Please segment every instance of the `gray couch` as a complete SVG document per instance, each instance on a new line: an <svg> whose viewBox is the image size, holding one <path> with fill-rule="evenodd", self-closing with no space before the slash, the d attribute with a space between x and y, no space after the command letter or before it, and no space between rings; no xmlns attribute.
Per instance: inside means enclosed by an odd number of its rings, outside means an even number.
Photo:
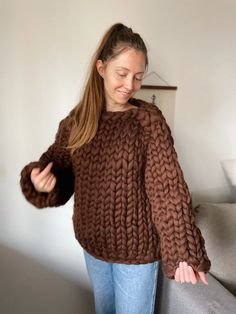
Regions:
<svg viewBox="0 0 236 314"><path fill-rule="evenodd" d="M205 240L206 249L209 257L212 263L211 270L206 276L209 284L205 285L200 281L195 285L188 283L178 283L174 280L169 280L164 276L160 264L155 313L162 314L206 314L210 313L215 314L236 314L236 204L224 203L205 203L196 207L196 223L199 227Z"/></svg>

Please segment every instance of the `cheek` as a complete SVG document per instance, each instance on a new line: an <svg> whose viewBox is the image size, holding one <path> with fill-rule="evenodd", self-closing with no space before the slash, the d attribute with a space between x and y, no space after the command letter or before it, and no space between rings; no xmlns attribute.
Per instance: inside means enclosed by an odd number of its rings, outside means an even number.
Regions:
<svg viewBox="0 0 236 314"><path fill-rule="evenodd" d="M110 89L116 89L122 86L122 82L119 80L115 78L110 78L110 79L107 83L107 87L108 85Z"/></svg>
<svg viewBox="0 0 236 314"><path fill-rule="evenodd" d="M136 82L134 85L135 92L136 91L138 91L141 87L142 83L140 82Z"/></svg>

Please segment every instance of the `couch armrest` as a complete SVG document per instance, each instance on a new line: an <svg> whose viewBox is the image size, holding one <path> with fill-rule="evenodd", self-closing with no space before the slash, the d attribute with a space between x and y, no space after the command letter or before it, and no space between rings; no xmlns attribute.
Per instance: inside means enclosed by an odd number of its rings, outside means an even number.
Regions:
<svg viewBox="0 0 236 314"><path fill-rule="evenodd" d="M201 314L206 314L210 313L219 314L230 314L235 313L236 305L236 297L223 287L220 282L215 279L210 273L205 274L209 284L206 285L199 281L196 285L189 283L184 283L182 284L164 277L162 272L160 269L159 274L157 292L156 309L155 313L162 314Z"/></svg>

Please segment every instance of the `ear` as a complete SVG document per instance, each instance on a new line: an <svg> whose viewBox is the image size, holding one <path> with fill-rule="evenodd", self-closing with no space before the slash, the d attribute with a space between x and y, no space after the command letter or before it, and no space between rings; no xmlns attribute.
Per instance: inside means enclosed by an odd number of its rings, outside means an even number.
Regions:
<svg viewBox="0 0 236 314"><path fill-rule="evenodd" d="M101 77L103 77L104 73L104 65L102 61L102 59L101 61L100 59L96 61L96 66L97 70Z"/></svg>

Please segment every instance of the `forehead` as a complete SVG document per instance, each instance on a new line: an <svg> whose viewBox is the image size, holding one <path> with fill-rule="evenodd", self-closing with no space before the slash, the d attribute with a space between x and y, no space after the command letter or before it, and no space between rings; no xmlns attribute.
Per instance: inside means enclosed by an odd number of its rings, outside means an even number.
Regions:
<svg viewBox="0 0 236 314"><path fill-rule="evenodd" d="M135 72L144 72L145 70L145 57L143 53L143 52L136 50L132 48L129 48L120 53L119 55L109 61L108 64L109 67L118 69L122 69Z"/></svg>

